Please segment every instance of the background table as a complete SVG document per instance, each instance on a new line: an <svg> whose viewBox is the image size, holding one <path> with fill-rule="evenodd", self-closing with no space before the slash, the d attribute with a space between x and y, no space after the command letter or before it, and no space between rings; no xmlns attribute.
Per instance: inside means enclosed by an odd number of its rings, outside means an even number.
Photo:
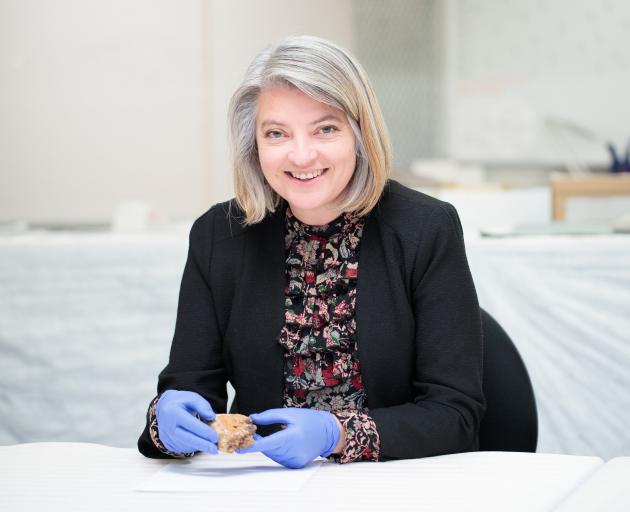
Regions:
<svg viewBox="0 0 630 512"><path fill-rule="evenodd" d="M630 235L608 236L533 236L498 239L474 238L467 239L467 253L481 305L497 319L512 338L524 359L532 380L539 412L539 451L545 452L594 455L607 459L630 454L630 339Z"/></svg>
<svg viewBox="0 0 630 512"><path fill-rule="evenodd" d="M107 233L27 233L0 237L0 444L40 441L82 441L132 448L143 427L148 403L154 395L158 374L167 361L174 325L179 284L187 250L188 224L167 231L125 234ZM467 238L467 251L481 304L501 323L522 353L533 381L539 409L539 452L590 455L608 459L630 453L630 309L630 236L613 236L537 237L494 239Z"/></svg>
<svg viewBox="0 0 630 512"><path fill-rule="evenodd" d="M245 489L237 494L220 492L221 478L208 478L208 488L217 490L206 493L156 493L134 492L134 488L165 465L169 461L146 459L134 450L90 444L54 443L37 443L0 447L0 508L14 512L45 510L107 512L122 510L144 511L223 510L237 511L268 510L298 510L302 511L349 510L439 511L522 512L550 511L602 465L601 458L537 454L515 454L495 452L472 453L384 463L359 463L340 465L326 461L299 491L288 489L280 495L251 493Z"/></svg>

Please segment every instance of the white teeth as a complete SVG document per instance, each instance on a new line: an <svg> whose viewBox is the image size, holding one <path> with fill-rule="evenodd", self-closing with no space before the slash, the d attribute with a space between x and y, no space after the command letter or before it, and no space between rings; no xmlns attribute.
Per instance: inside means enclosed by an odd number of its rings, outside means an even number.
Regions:
<svg viewBox="0 0 630 512"><path fill-rule="evenodd" d="M306 180L314 178L319 176L323 173L322 169L309 173L302 174L298 174L291 172L291 175L295 178L302 180Z"/></svg>

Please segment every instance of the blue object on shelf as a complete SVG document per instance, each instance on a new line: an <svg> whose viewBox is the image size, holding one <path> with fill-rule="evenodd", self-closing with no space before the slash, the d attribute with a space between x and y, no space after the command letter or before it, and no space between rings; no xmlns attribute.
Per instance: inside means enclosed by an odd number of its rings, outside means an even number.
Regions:
<svg viewBox="0 0 630 512"><path fill-rule="evenodd" d="M614 173L626 172L630 172L630 141L626 146L625 153L622 159L621 155L618 154L614 145L608 142L608 149L612 159L611 172Z"/></svg>

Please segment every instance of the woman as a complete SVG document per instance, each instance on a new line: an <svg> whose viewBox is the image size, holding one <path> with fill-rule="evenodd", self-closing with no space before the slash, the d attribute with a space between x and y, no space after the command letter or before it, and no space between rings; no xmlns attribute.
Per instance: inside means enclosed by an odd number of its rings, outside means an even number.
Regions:
<svg viewBox="0 0 630 512"><path fill-rule="evenodd" d="M158 394L151 403L138 449L147 457L185 457L200 451L216 453L217 433L205 423L227 409L226 381L237 390L231 411L251 416L261 435L244 452L259 451L286 467L300 468L319 455L338 462L415 458L475 449L477 433L484 406L481 384L482 341L479 308L465 253L461 226L454 207L387 179L391 167L388 134L368 77L351 55L330 42L315 37L295 37L257 55L232 99L230 113L236 199L216 205L195 221L190 233L189 253L182 279L175 332L168 365L159 375Z"/></svg>

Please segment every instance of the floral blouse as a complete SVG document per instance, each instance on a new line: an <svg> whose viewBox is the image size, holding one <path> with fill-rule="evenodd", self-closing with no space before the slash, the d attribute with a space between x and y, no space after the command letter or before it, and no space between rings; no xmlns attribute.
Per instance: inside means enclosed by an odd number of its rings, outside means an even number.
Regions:
<svg viewBox="0 0 630 512"><path fill-rule="evenodd" d="M360 460L378 460L380 442L375 423L367 414L367 399L360 371L360 363L357 351L355 314L359 248L363 227L363 219L347 212L325 226L309 226L298 220L287 207L285 227L286 271L285 302L285 323L277 340L285 350L284 373L285 384L283 402L285 407L306 407L329 411L337 417L346 430L346 446L343 452L329 457L342 463Z"/></svg>
<svg viewBox="0 0 630 512"><path fill-rule="evenodd" d="M304 407L329 411L336 416L346 430L346 445L342 453L328 456L330 460L342 463L364 460L378 460L380 449L380 439L375 423L369 415L367 398L361 375L356 340L356 325L355 314L359 248L364 220L350 213L342 214L330 223L322 226L310 226L299 221L287 206L285 219L286 278L285 291L285 322L277 340L284 349L284 381L283 406L288 407ZM157 396L149 407L151 439L161 451L175 457L185 457L193 454L175 454L167 450L159 440L156 415Z"/></svg>

